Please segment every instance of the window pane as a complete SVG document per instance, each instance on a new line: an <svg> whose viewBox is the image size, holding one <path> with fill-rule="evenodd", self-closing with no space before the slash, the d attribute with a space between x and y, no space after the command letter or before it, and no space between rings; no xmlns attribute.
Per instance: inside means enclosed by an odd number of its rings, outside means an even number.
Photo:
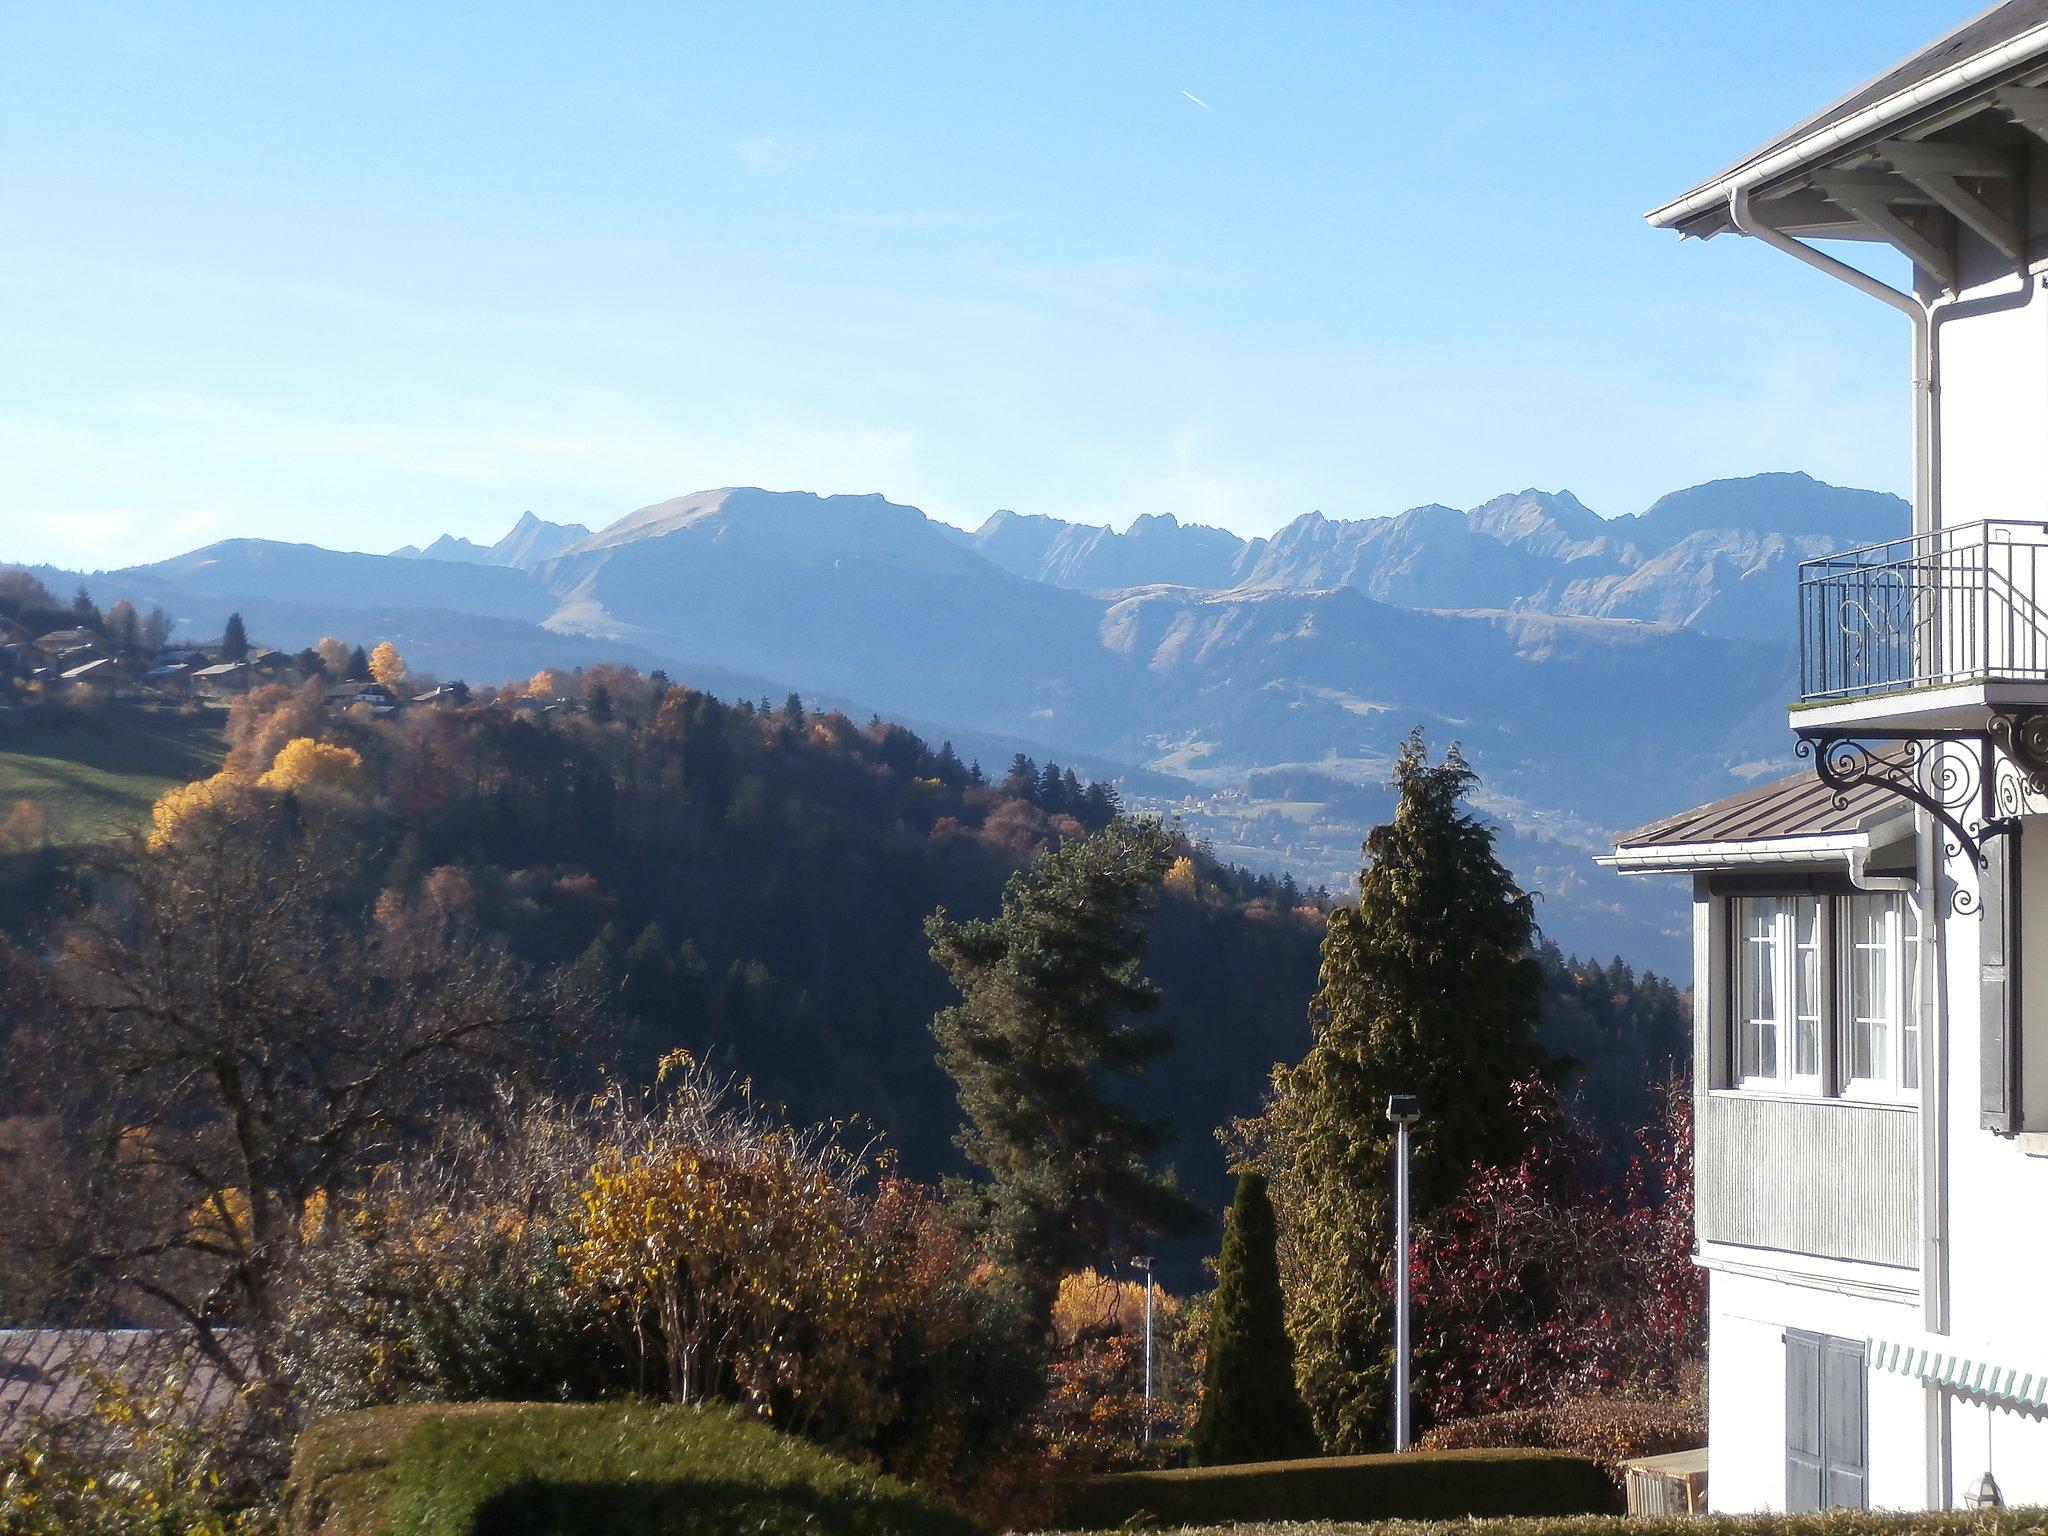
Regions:
<svg viewBox="0 0 2048 1536"><path fill-rule="evenodd" d="M1894 1079L1892 1059L1893 1031L1897 1013L1897 986L1900 968L1897 915L1899 897L1887 895L1858 895L1849 901L1849 1078L1855 1082L1889 1087Z"/></svg>
<svg viewBox="0 0 2048 1536"><path fill-rule="evenodd" d="M1775 899L1745 898L1737 903L1739 932L1737 1026L1739 1076L1746 1078L1776 1078L1778 1071L1779 912L1782 904Z"/></svg>
<svg viewBox="0 0 2048 1536"><path fill-rule="evenodd" d="M1792 1071L1796 1077L1817 1078L1820 1072L1822 982L1819 925L1820 901L1815 897L1794 902L1796 988Z"/></svg>
<svg viewBox="0 0 2048 1536"><path fill-rule="evenodd" d="M1920 948L1918 940L1918 914L1915 905L1909 900L1901 903L1900 918L1903 959L1898 1015L1900 1044L1899 1082L1902 1089L1917 1090L1919 1083L1918 1059L1919 1051Z"/></svg>

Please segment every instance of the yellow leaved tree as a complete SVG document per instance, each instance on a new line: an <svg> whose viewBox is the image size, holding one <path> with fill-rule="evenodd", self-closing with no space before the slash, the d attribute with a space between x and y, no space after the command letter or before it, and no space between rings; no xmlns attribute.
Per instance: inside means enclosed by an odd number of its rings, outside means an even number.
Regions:
<svg viewBox="0 0 2048 1536"><path fill-rule="evenodd" d="M159 797L152 807L152 827L146 838L148 849L161 852L175 842L181 829L200 813L223 806L246 786L233 774L224 770L208 778L172 788Z"/></svg>
<svg viewBox="0 0 2048 1536"><path fill-rule="evenodd" d="M363 765L361 755L352 748L336 746L305 736L287 741L279 750L270 768L256 780L258 787L282 791L301 792L309 790L342 794L353 793L361 787Z"/></svg>
<svg viewBox="0 0 2048 1536"><path fill-rule="evenodd" d="M403 659L395 645L389 640L379 641L369 655L370 670L373 680L386 686L395 686L403 680L406 674L406 667Z"/></svg>

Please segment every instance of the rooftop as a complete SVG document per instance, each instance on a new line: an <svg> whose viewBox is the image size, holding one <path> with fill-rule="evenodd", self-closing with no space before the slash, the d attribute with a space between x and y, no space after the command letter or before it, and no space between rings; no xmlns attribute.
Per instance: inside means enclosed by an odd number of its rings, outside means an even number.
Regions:
<svg viewBox="0 0 2048 1536"><path fill-rule="evenodd" d="M2030 83L2048 62L2048 0L2002 0L1779 134L1648 216L1651 224L1705 237L1731 229L1725 205L1729 191L1740 184L1755 188L1797 177L1801 170L1870 150L1891 135L1913 138L1939 130L1946 115L2002 86Z"/></svg>
<svg viewBox="0 0 2048 1536"><path fill-rule="evenodd" d="M1860 785L1840 791L1825 783L1810 768L1626 831L1616 839L1614 856L1601 861L1620 868L1692 867L1675 861L1696 852L1703 866L1745 854L1772 860L1803 854L1822 856L1877 846L1912 827L1910 811L1893 791L1879 785Z"/></svg>

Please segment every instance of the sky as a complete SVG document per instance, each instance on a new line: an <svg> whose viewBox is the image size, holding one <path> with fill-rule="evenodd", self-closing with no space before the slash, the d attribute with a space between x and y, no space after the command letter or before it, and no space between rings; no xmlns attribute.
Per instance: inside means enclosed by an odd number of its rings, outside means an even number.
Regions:
<svg viewBox="0 0 2048 1536"><path fill-rule="evenodd" d="M1570 4L1559 0L1254 4L795 4L199 6L0 2L0 559L110 569L245 535L380 551L447 532L489 541L524 513L601 526L644 504L722 484L882 494L968 527L999 507L1118 526L1151 512L1262 534L1310 509L1353 518L1539 486L1621 514L1700 480L1781 469L1898 492L1908 480L1907 330L1897 315L1748 240L1678 241L1641 215L1962 19L1966 9L1913 0Z"/></svg>

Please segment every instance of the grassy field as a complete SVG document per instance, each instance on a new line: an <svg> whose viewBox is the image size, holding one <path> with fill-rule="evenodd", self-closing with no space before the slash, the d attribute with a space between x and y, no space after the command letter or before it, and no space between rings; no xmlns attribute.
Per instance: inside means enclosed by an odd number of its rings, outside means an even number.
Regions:
<svg viewBox="0 0 2048 1536"><path fill-rule="evenodd" d="M15 802L28 799L44 813L51 841L72 844L108 839L141 824L157 796L169 787L212 773L224 755L220 713L208 709L192 714L114 706L97 716L37 711L12 711L0 716L0 819Z"/></svg>

